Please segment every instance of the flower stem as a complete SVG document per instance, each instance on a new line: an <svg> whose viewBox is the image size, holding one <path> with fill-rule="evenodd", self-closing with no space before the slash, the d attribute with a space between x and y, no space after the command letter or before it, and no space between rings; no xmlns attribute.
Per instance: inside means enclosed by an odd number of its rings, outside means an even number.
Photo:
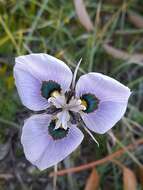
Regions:
<svg viewBox="0 0 143 190"><path fill-rule="evenodd" d="M56 190L57 184L57 173L58 169L58 165L57 163L54 167L54 171L53 184L53 190Z"/></svg>

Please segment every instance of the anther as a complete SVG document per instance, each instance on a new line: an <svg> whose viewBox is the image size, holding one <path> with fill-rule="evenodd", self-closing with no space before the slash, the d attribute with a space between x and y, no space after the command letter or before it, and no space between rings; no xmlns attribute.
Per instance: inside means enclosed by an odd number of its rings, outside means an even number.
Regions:
<svg viewBox="0 0 143 190"><path fill-rule="evenodd" d="M55 98L60 95L60 92L56 90L51 93L51 97L55 97Z"/></svg>

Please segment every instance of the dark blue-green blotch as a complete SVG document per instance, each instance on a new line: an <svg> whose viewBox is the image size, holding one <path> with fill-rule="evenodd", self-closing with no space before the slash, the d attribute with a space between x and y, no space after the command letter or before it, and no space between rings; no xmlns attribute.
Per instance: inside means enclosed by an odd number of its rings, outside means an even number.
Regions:
<svg viewBox="0 0 143 190"><path fill-rule="evenodd" d="M51 95L52 92L55 91L59 91L60 93L61 89L61 86L57 83L51 80L47 81L44 81L42 82L41 93L44 98L48 99Z"/></svg>
<svg viewBox="0 0 143 190"><path fill-rule="evenodd" d="M55 127L56 121L54 120L53 119L48 127L48 131L50 135L51 135L54 140L62 139L63 138L67 136L69 129L66 130L62 128L55 129Z"/></svg>
<svg viewBox="0 0 143 190"><path fill-rule="evenodd" d="M81 100L84 100L86 102L87 106L86 110L83 111L86 113L92 113L93 112L98 108L99 102L98 98L94 95L89 93L87 94L82 95Z"/></svg>

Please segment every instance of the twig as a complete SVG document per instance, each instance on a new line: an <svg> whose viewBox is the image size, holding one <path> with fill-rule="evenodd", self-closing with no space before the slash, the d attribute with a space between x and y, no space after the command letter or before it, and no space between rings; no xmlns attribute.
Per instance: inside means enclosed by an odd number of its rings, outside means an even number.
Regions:
<svg viewBox="0 0 143 190"><path fill-rule="evenodd" d="M138 139L140 140L137 140L135 144L131 144L127 146L123 149L120 149L112 154L111 154L107 156L102 159L88 163L89 164L85 164L80 166L67 169L58 171L57 174L58 176L62 176L67 174L70 173L75 173L80 172L84 170L86 170L94 167L98 165L100 165L112 160L114 158L119 157L125 153L126 153L126 151L134 148L138 145L139 145L143 144L143 139ZM53 172L48 176L53 177L54 175L54 173Z"/></svg>

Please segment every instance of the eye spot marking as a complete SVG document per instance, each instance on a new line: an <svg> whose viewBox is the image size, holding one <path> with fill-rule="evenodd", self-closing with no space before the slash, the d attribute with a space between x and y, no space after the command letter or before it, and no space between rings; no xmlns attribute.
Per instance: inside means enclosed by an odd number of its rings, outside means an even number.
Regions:
<svg viewBox="0 0 143 190"><path fill-rule="evenodd" d="M50 80L48 81L44 81L42 82L41 91L42 96L47 99L52 96L55 95L55 93L55 91L57 95L58 92L59 94L61 90L61 86L57 83L54 81Z"/></svg>
<svg viewBox="0 0 143 190"><path fill-rule="evenodd" d="M56 121L57 120L52 120L48 127L48 131L51 137L55 140L61 139L67 136L67 135L69 131L69 127L66 131L65 129L61 127L57 129L55 129Z"/></svg>
<svg viewBox="0 0 143 190"><path fill-rule="evenodd" d="M88 93L87 94L83 94L81 98L82 104L87 108L83 111L86 113L91 113L95 111L97 108L98 110L99 100L94 94Z"/></svg>

